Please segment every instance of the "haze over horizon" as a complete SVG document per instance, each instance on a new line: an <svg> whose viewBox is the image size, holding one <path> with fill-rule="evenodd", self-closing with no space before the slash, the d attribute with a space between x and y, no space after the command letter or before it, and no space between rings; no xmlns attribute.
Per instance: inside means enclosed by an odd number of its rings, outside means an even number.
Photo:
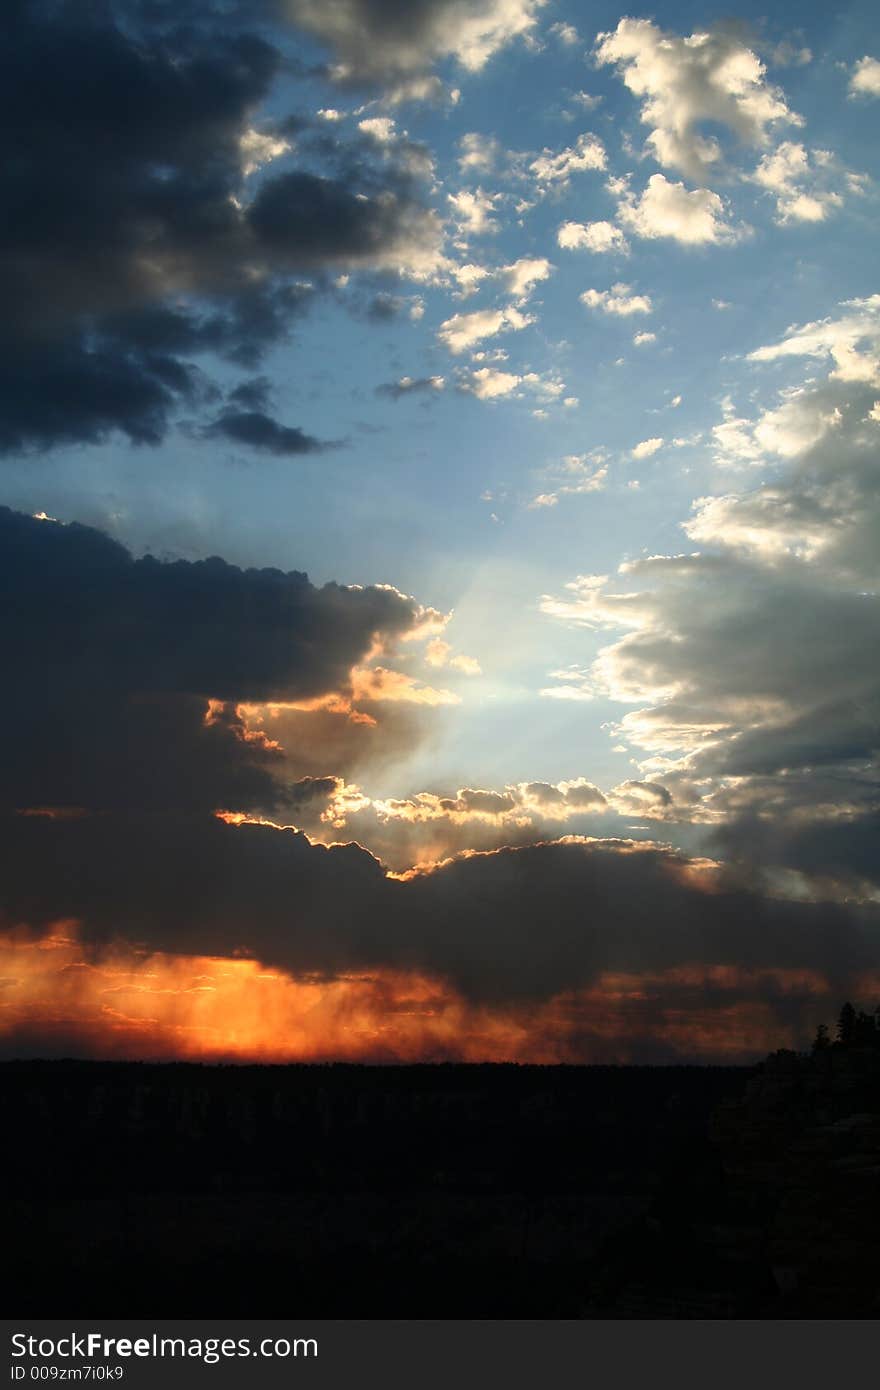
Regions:
<svg viewBox="0 0 880 1390"><path fill-rule="evenodd" d="M0 21L7 216L0 227L0 558L3 622L0 943L0 1055L250 1060L741 1061L803 1042L848 999L880 998L878 523L880 519L880 298L876 262L880 42L873 5L719 9L670 2L651 12L539 0L9 0Z"/></svg>

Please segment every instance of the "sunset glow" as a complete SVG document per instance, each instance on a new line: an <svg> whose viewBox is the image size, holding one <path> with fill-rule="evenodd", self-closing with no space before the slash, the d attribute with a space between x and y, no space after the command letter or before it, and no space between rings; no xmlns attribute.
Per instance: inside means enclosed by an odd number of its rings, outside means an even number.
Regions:
<svg viewBox="0 0 880 1390"><path fill-rule="evenodd" d="M669 1058L739 1061L795 1040L794 1028L781 1034L776 1015L759 997L768 991L797 1002L820 1015L834 1003L827 981L815 972L786 970L745 971L737 967L690 966L645 975L605 974L592 989L562 994L532 1007L477 1007L439 981L392 970L328 980L296 978L252 960L150 953L119 943L104 950L84 949L75 923L60 923L40 938L21 930L0 936L0 1049L38 1045L53 1054L113 1059L149 1059L283 1063L311 1061L398 1062L450 1061L547 1063L634 1060L649 1019L651 1036L667 1047ZM866 991L880 985L874 976L861 982ZM663 1009L663 996L677 997L677 1005Z"/></svg>

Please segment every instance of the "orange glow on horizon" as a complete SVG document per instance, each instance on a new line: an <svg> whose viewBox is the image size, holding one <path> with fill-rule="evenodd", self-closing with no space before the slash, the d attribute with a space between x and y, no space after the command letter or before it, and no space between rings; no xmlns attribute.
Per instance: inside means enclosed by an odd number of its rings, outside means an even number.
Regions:
<svg viewBox="0 0 880 1390"><path fill-rule="evenodd" d="M20 928L0 936L0 1044L5 1055L82 1055L100 1058L259 1062L324 1061L393 1062L443 1061L540 1063L641 1060L653 1046L675 1061L744 1060L783 1046L804 1045L773 1011L773 998L799 996L811 1003L814 1022L839 1005L821 974L804 970L744 970L737 967L690 964L655 973L604 973L589 987L540 1001L489 1005L469 1001L444 982L416 973L386 969L323 979L291 975L253 960L147 952L122 942L98 950L82 945L76 923L67 922L40 938Z"/></svg>

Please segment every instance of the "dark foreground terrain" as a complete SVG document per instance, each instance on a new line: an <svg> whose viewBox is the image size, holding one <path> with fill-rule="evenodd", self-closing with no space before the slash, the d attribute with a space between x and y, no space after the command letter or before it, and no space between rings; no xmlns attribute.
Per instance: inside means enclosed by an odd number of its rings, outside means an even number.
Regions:
<svg viewBox="0 0 880 1390"><path fill-rule="evenodd" d="M215 1067L85 1062L11 1062L0 1065L5 1264L13 1278L8 1313L18 1316L625 1317L874 1317L880 1312L880 1052L831 1050L813 1059L778 1053L761 1068L656 1067L356 1066Z"/></svg>

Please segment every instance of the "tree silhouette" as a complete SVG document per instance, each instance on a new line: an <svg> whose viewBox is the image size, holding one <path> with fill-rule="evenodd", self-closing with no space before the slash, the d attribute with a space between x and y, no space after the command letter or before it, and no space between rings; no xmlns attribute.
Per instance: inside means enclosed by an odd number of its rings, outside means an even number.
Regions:
<svg viewBox="0 0 880 1390"><path fill-rule="evenodd" d="M820 1023L817 1028L815 1037L812 1046L812 1052L815 1054L819 1052L827 1050L831 1045L831 1041L827 1025Z"/></svg>
<svg viewBox="0 0 880 1390"><path fill-rule="evenodd" d="M837 1026L837 1042L843 1046L852 1046L856 1037L857 1017L856 1011L850 1002L846 1002L841 1009Z"/></svg>

